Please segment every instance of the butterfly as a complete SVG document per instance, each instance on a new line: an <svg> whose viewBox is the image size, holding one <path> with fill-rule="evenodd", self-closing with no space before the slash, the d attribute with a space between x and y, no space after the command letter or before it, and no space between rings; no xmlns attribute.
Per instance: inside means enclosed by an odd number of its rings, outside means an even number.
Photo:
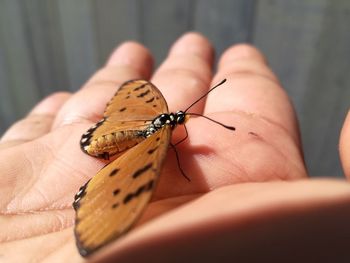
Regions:
<svg viewBox="0 0 350 263"><path fill-rule="evenodd" d="M226 78L193 103L184 111L178 111L174 113L169 113L167 103L160 91L151 83L145 80L132 80L122 84L107 106L102 119L82 135L80 142L81 149L89 155L109 160L112 156L114 160L101 169L96 175L80 188L75 197L73 204L76 214L75 226L74 231L79 252L83 256L88 256L107 244L124 234L133 226L149 202L156 185L169 147L172 131L176 126L185 124L190 115L201 116L206 118L231 130L235 130L235 128L220 123L205 116L199 114L187 112L190 108L214 89L224 83Z"/></svg>

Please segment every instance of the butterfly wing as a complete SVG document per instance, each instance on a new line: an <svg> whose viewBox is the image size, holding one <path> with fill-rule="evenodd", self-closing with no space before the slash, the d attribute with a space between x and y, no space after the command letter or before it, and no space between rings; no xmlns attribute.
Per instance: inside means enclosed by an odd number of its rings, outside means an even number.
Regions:
<svg viewBox="0 0 350 263"><path fill-rule="evenodd" d="M153 190L156 185L168 148L171 134L171 127L167 125L160 130L137 145L129 150L117 159L103 168L84 186L80 190L77 194L73 205L76 210L76 218L75 233L78 247L81 255L86 256L108 243L114 240L127 231L135 222L139 217L152 196Z"/></svg>
<svg viewBox="0 0 350 263"><path fill-rule="evenodd" d="M161 93L153 84L145 80L131 80L121 85L115 95L107 105L104 116L109 118L110 121L119 120L148 120L153 117L162 113L168 113L168 108L166 102Z"/></svg>
<svg viewBox="0 0 350 263"><path fill-rule="evenodd" d="M165 100L160 91L150 82L143 80L133 80L122 84L114 96L108 104L104 113L104 118L84 133L80 141L81 148L86 153L93 156L108 159L111 155L119 154L141 142L145 137L142 132L152 121L155 117L162 113L168 113L168 108Z"/></svg>

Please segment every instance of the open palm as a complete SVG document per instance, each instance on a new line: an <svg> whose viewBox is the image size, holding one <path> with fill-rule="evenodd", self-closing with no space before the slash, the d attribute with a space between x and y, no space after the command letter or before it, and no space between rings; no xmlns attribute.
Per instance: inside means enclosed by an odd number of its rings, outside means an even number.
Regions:
<svg viewBox="0 0 350 263"><path fill-rule="evenodd" d="M59 93L52 95L36 106L28 116L11 127L3 137L0 144L0 212L0 260L18 262L64 262L76 262L83 261L76 248L73 232L75 214L71 204L78 189L106 163L82 153L79 146L80 137L90 126L101 118L106 104L113 95L120 84L128 80L139 78L149 79L160 89L167 101L171 111L183 110L224 77L227 82L194 107L191 111L203 114L228 125L236 126L236 131L228 130L203 118L191 118L187 125L189 139L178 146L181 166L192 181L187 181L179 171L174 153L170 150L153 199L137 226L131 232L95 254L89 260L120 262L150 262L217 261L224 262L257 260L296 261L307 258L324 260L326 255L345 259L350 232L346 227L350 218L350 188L347 183L329 180L308 180L303 158L297 120L288 97L265 62L264 57L253 47L242 45L231 47L220 58L217 73L213 76L212 69L213 53L209 42L198 34L190 33L180 38L173 46L167 58L156 72L152 75L152 58L148 51L139 44L130 42L121 45L112 55L104 68L99 71L75 94ZM346 175L350 173L346 139L350 134L346 121L340 146ZM174 132L174 142L183 136L181 128Z"/></svg>

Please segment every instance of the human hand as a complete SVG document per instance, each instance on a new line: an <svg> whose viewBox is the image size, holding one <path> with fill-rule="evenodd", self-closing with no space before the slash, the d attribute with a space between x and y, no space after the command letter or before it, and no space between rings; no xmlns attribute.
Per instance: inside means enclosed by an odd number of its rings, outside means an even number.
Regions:
<svg viewBox="0 0 350 263"><path fill-rule="evenodd" d="M184 36L175 43L165 61L152 76L152 57L145 48L135 43L124 43L114 52L104 68L99 71L76 94L58 93L48 98L35 107L27 117L13 126L2 138L0 146L0 207L1 211L0 232L0 259L17 262L36 261L78 262L83 260L77 252L73 233L74 213L71 204L78 189L102 167L104 163L81 152L79 145L80 137L90 126L101 118L105 106L115 92L119 84L131 79L139 78L150 79L161 90L168 103L170 111L183 110L213 85L227 77L227 82L208 96L207 100L197 104L191 111L205 114L219 121L236 127L236 131L229 131L202 118L191 118L187 125L189 139L178 147L182 167L190 178L190 182L183 178L178 169L174 153L170 151L152 202L136 228L109 246L93 255L91 260L102 261L131 262L142 261L153 262L204 261L237 262L253 260L300 261L308 257L321 261L330 256L336 261L346 255L350 233L347 227L350 217L350 188L346 182L331 180L308 179L303 160L297 120L287 95L259 52L252 47L244 45L229 48L220 58L218 69L214 77L211 69L213 58L211 45L201 35L191 33ZM350 175L350 161L347 146L350 142L350 121L345 121L340 144L345 174ZM181 128L174 133L175 140L182 137Z"/></svg>

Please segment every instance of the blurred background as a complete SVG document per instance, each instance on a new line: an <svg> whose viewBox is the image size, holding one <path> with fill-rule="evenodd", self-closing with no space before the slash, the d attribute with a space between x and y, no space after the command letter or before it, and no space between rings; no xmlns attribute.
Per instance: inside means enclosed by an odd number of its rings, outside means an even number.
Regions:
<svg viewBox="0 0 350 263"><path fill-rule="evenodd" d="M154 54L157 64L164 58L171 43L183 33L190 30L196 30L208 37L215 47L218 54L234 43L247 42L254 44L263 51L294 103L299 118L307 166L312 176L343 176L337 148L340 129L349 107L350 95L350 36L349 32L350 18L350 0L305 0L301 1L279 0L99 0L0 0L0 135L14 121L24 116L33 105L46 95L59 90L76 91L98 67L102 66L109 53L120 43L126 40L136 40L147 46Z"/></svg>

